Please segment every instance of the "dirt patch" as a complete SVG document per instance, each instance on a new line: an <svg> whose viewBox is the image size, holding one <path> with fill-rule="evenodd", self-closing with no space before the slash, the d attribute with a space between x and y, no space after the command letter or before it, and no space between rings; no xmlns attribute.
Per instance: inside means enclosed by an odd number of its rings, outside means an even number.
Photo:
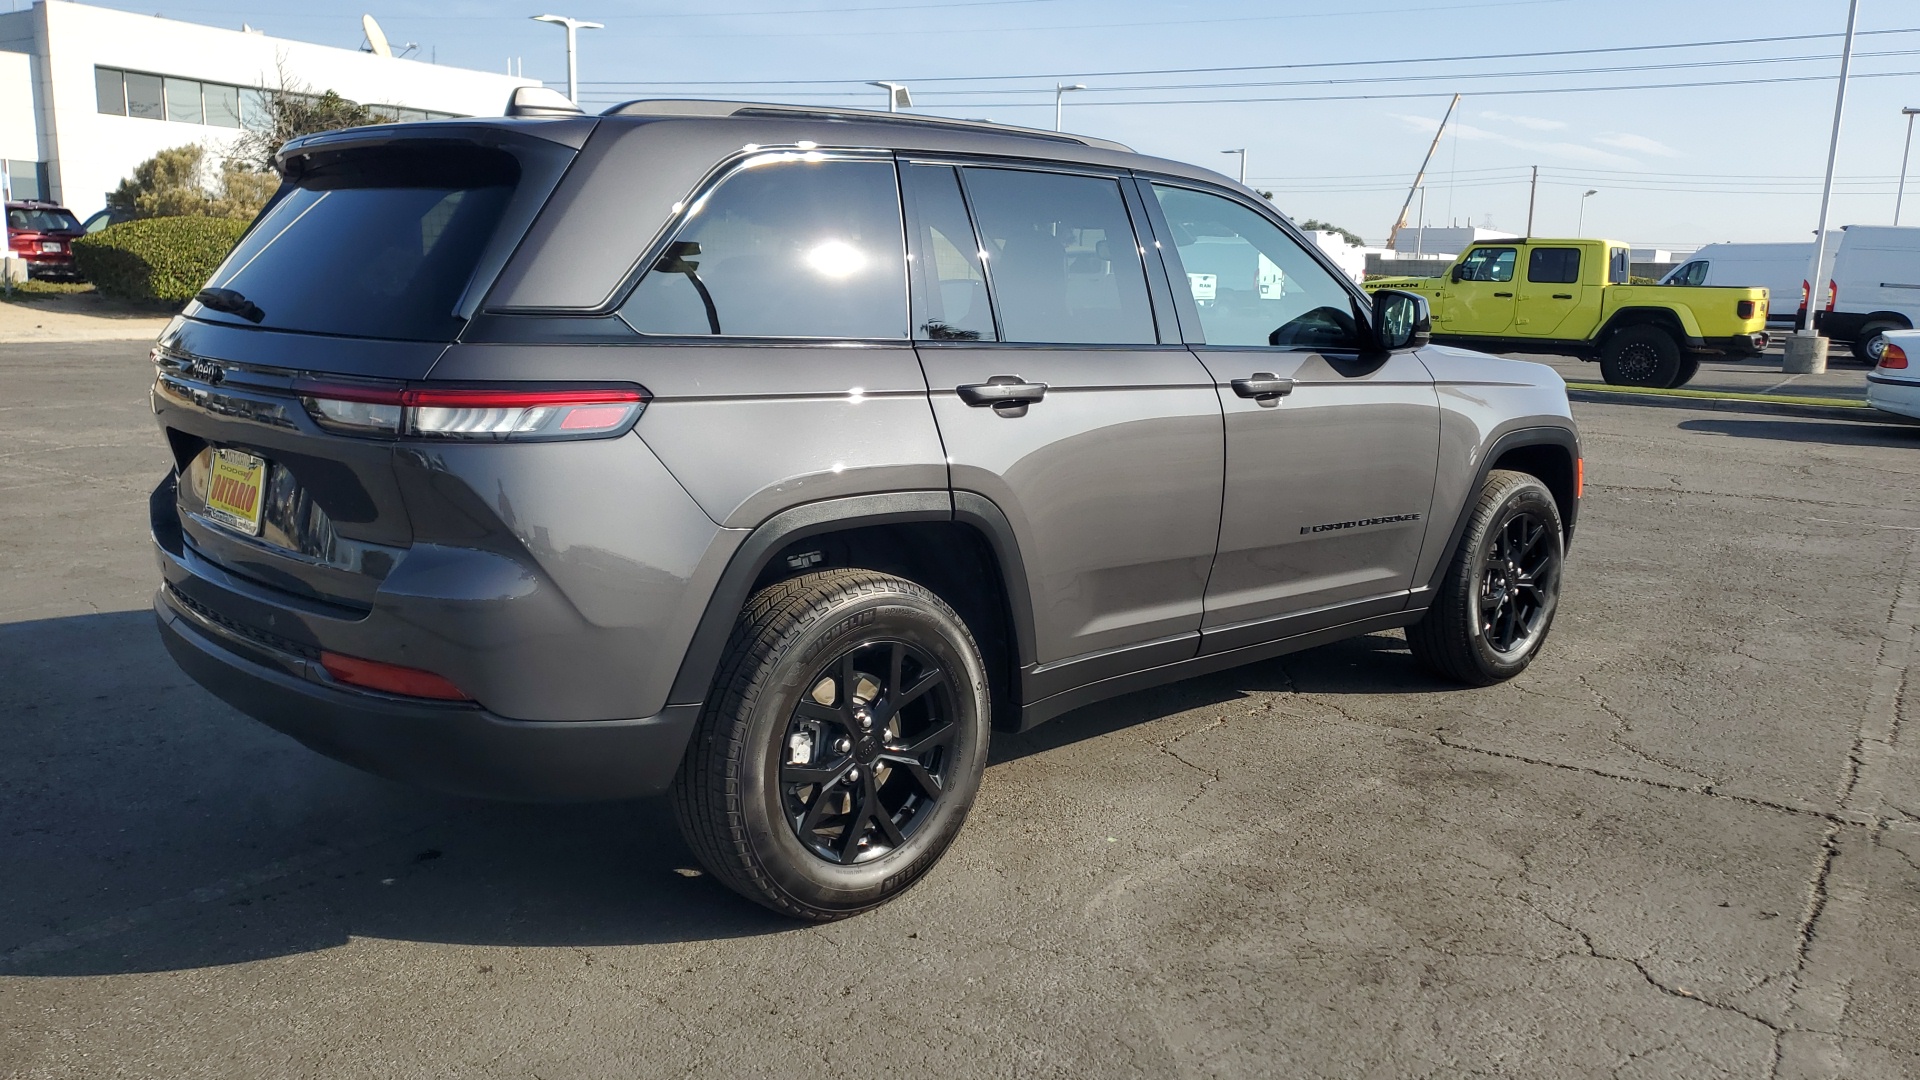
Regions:
<svg viewBox="0 0 1920 1080"><path fill-rule="evenodd" d="M61 342L107 340L150 339L157 337L172 316L163 309L131 305L107 299L94 291L61 295L41 296L0 303L0 343Z"/></svg>

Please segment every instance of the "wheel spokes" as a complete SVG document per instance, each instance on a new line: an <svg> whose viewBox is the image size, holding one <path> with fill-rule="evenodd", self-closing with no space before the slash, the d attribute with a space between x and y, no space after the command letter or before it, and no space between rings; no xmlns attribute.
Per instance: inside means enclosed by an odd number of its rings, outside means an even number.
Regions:
<svg viewBox="0 0 1920 1080"><path fill-rule="evenodd" d="M919 759L901 754L889 752L882 754L878 760L903 770L921 789L923 795L929 799L937 799L942 793L943 789L942 785Z"/></svg>

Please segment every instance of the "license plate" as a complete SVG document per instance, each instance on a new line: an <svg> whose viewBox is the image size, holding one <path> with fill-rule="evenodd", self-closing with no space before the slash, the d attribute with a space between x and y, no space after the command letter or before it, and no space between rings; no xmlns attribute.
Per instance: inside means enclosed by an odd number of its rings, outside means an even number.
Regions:
<svg viewBox="0 0 1920 1080"><path fill-rule="evenodd" d="M261 458L236 450L219 449L213 455L206 504L207 514L221 523L249 535L257 535L260 530L262 497L267 463Z"/></svg>
<svg viewBox="0 0 1920 1080"><path fill-rule="evenodd" d="M42 252L52 252L56 253L63 250L62 244L55 242L41 242L39 246Z"/></svg>

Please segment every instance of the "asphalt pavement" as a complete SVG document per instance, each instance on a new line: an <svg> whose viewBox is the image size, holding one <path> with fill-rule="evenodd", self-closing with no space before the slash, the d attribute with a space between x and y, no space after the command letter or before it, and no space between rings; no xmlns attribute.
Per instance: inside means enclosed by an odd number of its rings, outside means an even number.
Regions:
<svg viewBox="0 0 1920 1080"><path fill-rule="evenodd" d="M166 464L146 403L142 344L0 346L0 942L0 1075L12 1077L1200 1076L1909 1077L1920 1074L1920 756L1904 699L1920 623L1920 430L1873 424L1580 403L1588 487L1558 623L1537 664L1512 684L1461 691L1417 671L1399 634L1377 635L1103 703L996 744L973 818L947 857L919 886L888 907L832 926L799 927L736 898L699 873L658 804L545 807L475 803L411 791L325 760L218 703L175 669L157 642L147 607L156 574L144 535L145 497Z"/></svg>
<svg viewBox="0 0 1920 1080"><path fill-rule="evenodd" d="M1866 373L1870 368L1856 361L1847 345L1831 342L1827 372L1816 374L1788 374L1783 372L1784 340L1792 330L1770 330L1772 341L1762 354L1749 357L1712 355L1702 356L1699 371L1684 389L1695 391L1808 397L1860 402L1866 401ZM1603 383L1598 363L1565 356L1509 354L1516 358L1550 364L1569 382Z"/></svg>

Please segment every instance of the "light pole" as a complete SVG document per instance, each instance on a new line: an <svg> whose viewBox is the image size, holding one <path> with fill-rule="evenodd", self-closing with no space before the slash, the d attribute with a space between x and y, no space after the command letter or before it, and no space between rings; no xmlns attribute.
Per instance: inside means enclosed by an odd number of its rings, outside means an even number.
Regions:
<svg viewBox="0 0 1920 1080"><path fill-rule="evenodd" d="M1238 174L1239 182L1245 187L1247 179L1246 148L1221 150L1221 154L1239 155L1239 169Z"/></svg>
<svg viewBox="0 0 1920 1080"><path fill-rule="evenodd" d="M568 99L578 106L578 90L576 51L577 47L577 31L581 29L594 29L605 28L603 24L550 14L544 14L532 17L533 21L556 24L565 27L568 77Z"/></svg>
<svg viewBox="0 0 1920 1080"><path fill-rule="evenodd" d="M1859 0L1850 0L1849 13L1844 40L1829 151L1812 261L1806 278L1808 299L1805 323L1785 343L1782 372L1793 374L1822 373L1826 371L1827 341L1819 336L1816 326L1817 299L1822 293L1818 285L1827 244L1827 232L1834 173L1856 28Z"/></svg>
<svg viewBox="0 0 1920 1080"><path fill-rule="evenodd" d="M1598 193L1597 189L1590 189L1583 194L1580 198L1579 207L1579 214L1577 220L1576 237L1582 237L1584 226L1584 206L1586 199Z"/></svg>
<svg viewBox="0 0 1920 1080"><path fill-rule="evenodd" d="M912 103L910 94L906 85L887 81L870 81L867 85L881 88L887 91L888 97L888 113L897 112L901 107L912 108Z"/></svg>
<svg viewBox="0 0 1920 1080"><path fill-rule="evenodd" d="M1063 109L1062 104L1065 93L1085 90L1089 88L1084 84L1075 84L1071 85L1056 84L1056 104L1055 131L1062 130Z"/></svg>
<svg viewBox="0 0 1920 1080"><path fill-rule="evenodd" d="M1907 136L1903 157L1895 211L1893 222L1895 226L1899 225L1903 200L1915 116L1920 114L1920 108L1907 107L1901 110L1908 120Z"/></svg>

